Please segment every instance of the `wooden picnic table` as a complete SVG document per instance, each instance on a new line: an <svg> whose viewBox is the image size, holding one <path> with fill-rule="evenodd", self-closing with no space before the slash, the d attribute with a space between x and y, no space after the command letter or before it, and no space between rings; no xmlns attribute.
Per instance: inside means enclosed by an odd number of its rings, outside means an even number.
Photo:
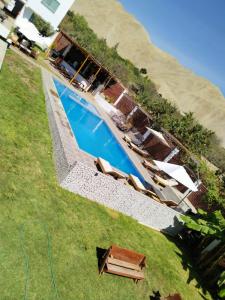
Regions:
<svg viewBox="0 0 225 300"><path fill-rule="evenodd" d="M132 250L130 250L116 246L117 245L112 245L106 252L102 258L100 269L99 268L100 275L104 272L114 274L121 276L126 277L133 279L136 283L140 280L144 279L144 269L146 265L146 257L142 254L136 252Z"/></svg>

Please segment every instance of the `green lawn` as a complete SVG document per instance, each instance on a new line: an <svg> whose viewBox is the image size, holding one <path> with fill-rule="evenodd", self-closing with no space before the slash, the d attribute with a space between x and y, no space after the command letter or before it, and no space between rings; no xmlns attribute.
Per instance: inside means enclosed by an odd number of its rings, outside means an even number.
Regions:
<svg viewBox="0 0 225 300"><path fill-rule="evenodd" d="M52 156L52 147L41 82L41 75L38 69L21 60L19 56L8 50L0 77L0 180L1 184L0 209L0 299L36 299L91 300L148 299L153 290L160 290L162 295L177 291L181 293L185 300L194 300L203 299L200 294L202 291L196 287L197 283L193 276L193 272L183 268L181 251L172 241L161 234L138 224L133 220L66 191L60 188L57 183ZM113 243L146 254L148 263L145 280L136 285L131 280L110 275L98 276L96 252L96 247L106 248Z"/></svg>

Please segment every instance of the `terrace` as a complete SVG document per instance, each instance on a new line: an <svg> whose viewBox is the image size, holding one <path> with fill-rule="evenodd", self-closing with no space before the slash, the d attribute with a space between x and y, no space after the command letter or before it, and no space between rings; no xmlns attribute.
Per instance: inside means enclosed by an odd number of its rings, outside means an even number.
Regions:
<svg viewBox="0 0 225 300"><path fill-rule="evenodd" d="M184 264L190 266L187 254L176 245L175 240L163 234L137 223L134 219L126 216L60 188L56 179L52 156L52 143L49 132L40 70L13 52L8 50L0 75L1 127L1 203L1 254L1 298L17 299L24 297L44 299L58 298L65 299L148 299L153 290L159 290L163 296L176 292L181 293L184 299L212 299L199 286L199 282L195 269L184 268ZM148 264L144 281L136 286L130 280L109 275L99 278L97 268L96 247L106 248L113 243L135 250L146 255Z"/></svg>

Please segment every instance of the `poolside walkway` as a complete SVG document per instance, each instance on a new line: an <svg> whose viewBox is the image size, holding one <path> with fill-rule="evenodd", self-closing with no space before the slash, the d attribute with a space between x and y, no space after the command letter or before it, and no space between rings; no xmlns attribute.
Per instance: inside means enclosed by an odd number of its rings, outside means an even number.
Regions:
<svg viewBox="0 0 225 300"><path fill-rule="evenodd" d="M2 65L5 55L7 48L7 43L3 41L0 39L0 71L2 66Z"/></svg>

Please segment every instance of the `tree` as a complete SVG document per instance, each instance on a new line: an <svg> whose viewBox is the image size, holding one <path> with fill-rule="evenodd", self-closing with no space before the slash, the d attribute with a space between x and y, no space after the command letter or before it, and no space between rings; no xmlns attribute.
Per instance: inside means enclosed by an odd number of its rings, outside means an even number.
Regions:
<svg viewBox="0 0 225 300"><path fill-rule="evenodd" d="M33 13L30 21L36 26L38 30L42 35L47 37L53 34L54 30L50 23L47 22L41 18L42 17L38 15L34 13Z"/></svg>
<svg viewBox="0 0 225 300"><path fill-rule="evenodd" d="M223 272L222 272L218 281L218 296L222 298L223 299L225 299L225 271Z"/></svg>
<svg viewBox="0 0 225 300"><path fill-rule="evenodd" d="M141 68L140 71L141 74L147 74L147 69L145 68Z"/></svg>
<svg viewBox="0 0 225 300"><path fill-rule="evenodd" d="M211 213L208 213L202 210L198 210L198 214L193 216L189 216L187 215L181 216L182 221L184 221L186 227L193 230L200 232L203 236L212 236L223 241L225 241L225 219L222 214L221 211L215 211Z"/></svg>

